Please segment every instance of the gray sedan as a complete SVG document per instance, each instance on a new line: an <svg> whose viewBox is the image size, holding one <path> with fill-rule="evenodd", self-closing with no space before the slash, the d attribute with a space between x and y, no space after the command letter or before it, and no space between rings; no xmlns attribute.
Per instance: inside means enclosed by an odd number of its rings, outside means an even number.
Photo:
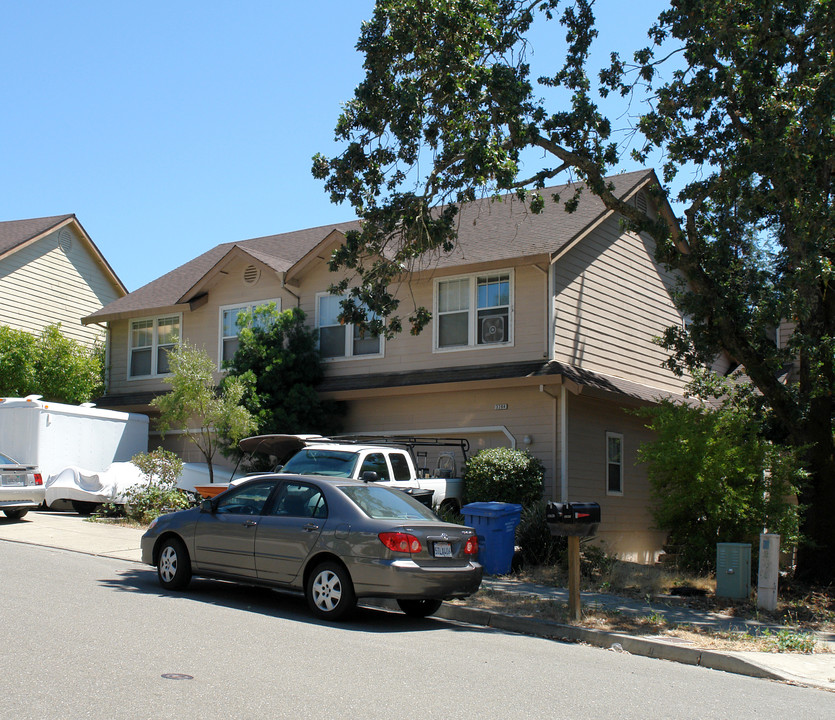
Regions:
<svg viewBox="0 0 835 720"><path fill-rule="evenodd" d="M477 563L478 543L474 529L441 521L433 512L403 492L360 481L343 479L274 474L259 476L235 486L194 508L162 516L152 523L141 542L143 562L157 567L160 584L169 589L185 588L193 575L302 590L312 612L320 618L339 619L352 610L361 597L394 597L403 611L413 617L433 614L445 599L467 597L479 588L483 567Z"/></svg>
<svg viewBox="0 0 835 720"><path fill-rule="evenodd" d="M42 476L37 466L19 463L7 455L0 453L0 509L11 519L20 519L31 509L37 508L43 503L45 492Z"/></svg>

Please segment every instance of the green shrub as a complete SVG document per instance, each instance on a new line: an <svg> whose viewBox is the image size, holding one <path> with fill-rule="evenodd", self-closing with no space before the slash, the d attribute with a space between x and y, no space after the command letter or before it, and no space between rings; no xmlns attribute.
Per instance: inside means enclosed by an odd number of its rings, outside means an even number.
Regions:
<svg viewBox="0 0 835 720"><path fill-rule="evenodd" d="M481 451L466 464L465 487L468 502L493 501L520 504L527 507L541 500L543 487L544 467L541 461L527 452L508 448L492 448Z"/></svg>
<svg viewBox="0 0 835 720"><path fill-rule="evenodd" d="M172 452L159 448L149 453L141 453L134 456L130 461L138 467L145 477L145 482L139 483L128 489L126 493L125 512L126 517L139 523L146 524L164 513L189 507L191 503L186 493L175 486L183 467L183 461Z"/></svg>
<svg viewBox="0 0 835 720"><path fill-rule="evenodd" d="M548 525L545 519L545 512L547 503L542 499L523 508L519 525L516 529L516 544L520 546L522 563L526 566L538 566L553 565L557 563L566 545L566 539L552 536Z"/></svg>

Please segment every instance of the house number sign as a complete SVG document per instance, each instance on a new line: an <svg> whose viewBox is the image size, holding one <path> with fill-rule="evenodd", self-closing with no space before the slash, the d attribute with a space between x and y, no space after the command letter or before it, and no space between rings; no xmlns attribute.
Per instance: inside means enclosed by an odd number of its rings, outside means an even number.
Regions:
<svg viewBox="0 0 835 720"><path fill-rule="evenodd" d="M500 411L501 410L507 410L508 408L508 404L506 403L498 403L494 405L494 410Z"/></svg>

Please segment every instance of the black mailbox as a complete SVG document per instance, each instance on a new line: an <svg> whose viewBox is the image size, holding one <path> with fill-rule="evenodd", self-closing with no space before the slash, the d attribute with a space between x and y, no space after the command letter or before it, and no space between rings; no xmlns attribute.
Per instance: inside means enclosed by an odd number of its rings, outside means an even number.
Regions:
<svg viewBox="0 0 835 720"><path fill-rule="evenodd" d="M574 536L587 537L595 534L601 519L600 506L595 502L572 502L566 503L548 502L546 509L546 519L552 536Z"/></svg>

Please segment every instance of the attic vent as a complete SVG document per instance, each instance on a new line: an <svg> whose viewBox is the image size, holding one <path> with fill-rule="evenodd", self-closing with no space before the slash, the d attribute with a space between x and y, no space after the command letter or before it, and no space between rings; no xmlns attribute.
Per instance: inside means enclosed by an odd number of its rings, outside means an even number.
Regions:
<svg viewBox="0 0 835 720"><path fill-rule="evenodd" d="M260 269L254 265L249 265L244 269L243 274L243 280L246 285L253 285L257 283L260 278Z"/></svg>
<svg viewBox="0 0 835 720"><path fill-rule="evenodd" d="M648 210L648 205L647 198L644 192L639 192L635 198L635 204L637 209L642 213L647 214Z"/></svg>
<svg viewBox="0 0 835 720"><path fill-rule="evenodd" d="M65 254L70 252L72 245L72 233L66 228L64 228L59 231L57 241L57 245Z"/></svg>

